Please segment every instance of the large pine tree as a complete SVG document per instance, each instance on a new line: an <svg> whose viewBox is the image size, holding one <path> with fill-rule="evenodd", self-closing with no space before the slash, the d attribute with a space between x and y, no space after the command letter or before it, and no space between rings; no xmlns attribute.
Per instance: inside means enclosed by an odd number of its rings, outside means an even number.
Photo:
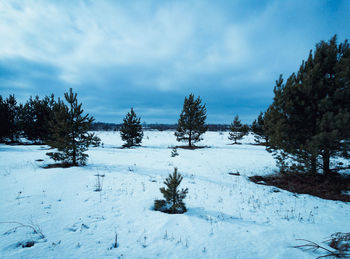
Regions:
<svg viewBox="0 0 350 259"><path fill-rule="evenodd" d="M238 144L237 140L239 140L243 138L244 136L248 134L249 128L247 125L241 123L241 122L238 115L237 114L234 118L234 121L231 123L230 128L229 137L228 135L229 140L233 140L234 142L234 144Z"/></svg>
<svg viewBox="0 0 350 259"><path fill-rule="evenodd" d="M178 125L175 134L177 141L183 141L188 142L188 146L191 147L193 143L198 142L202 140L201 135L205 133L208 128L206 124L205 126L205 121L207 117L205 104L201 105L202 101L199 96L196 100L193 94L190 94L188 98L185 97L183 108L178 121Z"/></svg>
<svg viewBox="0 0 350 259"><path fill-rule="evenodd" d="M97 137L92 133L88 132L92 123L94 118L89 116L89 114L83 115L82 103L78 104L77 98L77 94L70 89L69 93L65 93L65 99L69 106L59 99L57 103L54 106L54 113L53 120L50 121L51 139L47 142L52 148L56 148L58 152L48 152L47 155L56 161L63 161L64 164L76 166L85 165L88 155L84 153L93 142L97 140Z"/></svg>
<svg viewBox="0 0 350 259"><path fill-rule="evenodd" d="M127 142L123 145L126 147L130 147L138 145L142 142L143 135L143 131L142 127L141 122L140 123L141 118L136 116L136 114L133 109L132 107L130 111L131 112L128 112L123 120L123 124L120 130L121 137L123 141Z"/></svg>
<svg viewBox="0 0 350 259"><path fill-rule="evenodd" d="M264 122L268 129L267 134L269 138L269 150L279 157L289 157L300 170L316 173L320 167L325 175L331 173L330 158L338 156L349 158L350 152L350 49L347 41L338 45L335 35L329 42L322 41L317 44L314 52L310 51L307 61L303 61L297 73L293 73L284 83L281 75L274 89L275 97L266 114Z"/></svg>

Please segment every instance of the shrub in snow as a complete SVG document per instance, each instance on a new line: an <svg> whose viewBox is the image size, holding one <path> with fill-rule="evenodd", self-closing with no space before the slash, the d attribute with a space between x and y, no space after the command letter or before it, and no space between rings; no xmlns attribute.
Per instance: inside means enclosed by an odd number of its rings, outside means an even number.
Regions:
<svg viewBox="0 0 350 259"><path fill-rule="evenodd" d="M183 200L188 192L188 189L181 189L181 192L178 188L183 178L181 175L177 173L177 168L174 168L173 174L169 174L168 178L165 179L164 183L167 188L162 187L160 190L163 195L165 200L155 200L154 205L154 209L157 211L161 211L166 213L175 214L180 214L186 212L187 210L183 201Z"/></svg>

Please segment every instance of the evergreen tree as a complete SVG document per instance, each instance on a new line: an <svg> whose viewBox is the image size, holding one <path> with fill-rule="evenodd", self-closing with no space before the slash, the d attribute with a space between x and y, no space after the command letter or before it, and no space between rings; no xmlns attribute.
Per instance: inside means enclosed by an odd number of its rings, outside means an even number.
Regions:
<svg viewBox="0 0 350 259"><path fill-rule="evenodd" d="M350 147L350 75L349 71L350 63L350 50L348 42L337 45L336 35L328 42L322 41L316 45L314 54L311 50L307 61L303 61L297 74L293 73L284 84L282 76L277 80L274 90L275 96L273 102L268 109L264 120L269 138L269 149L277 158L288 157L300 170L316 173L318 168L322 169L325 175L331 173L330 158L338 156L348 158Z"/></svg>
<svg viewBox="0 0 350 259"><path fill-rule="evenodd" d="M261 112L256 120L253 121L251 128L252 131L255 135L255 140L257 143L261 143L262 140L265 140L265 143L268 143L268 137L265 133L265 131L264 118L265 114Z"/></svg>
<svg viewBox="0 0 350 259"><path fill-rule="evenodd" d="M155 210L171 213L169 214L178 214L186 212L187 210L183 201L188 193L188 188L179 190L178 188L183 179L182 175L177 173L177 168L174 168L173 175L169 174L168 178L165 179L164 183L167 188L162 187L160 190L163 195L165 200L155 200Z"/></svg>
<svg viewBox="0 0 350 259"><path fill-rule="evenodd" d="M175 157L179 155L179 154L176 147L174 147L171 152L171 157Z"/></svg>
<svg viewBox="0 0 350 259"><path fill-rule="evenodd" d="M76 166L85 164L87 159L88 155L84 153L93 142L97 137L92 133L88 133L90 126L94 119L87 114L83 116L82 103L78 104L77 95L71 88L69 93L65 93L65 99L68 104L68 106L62 101L58 99L53 108L54 112L53 120L50 121L51 139L47 142L52 148L56 148L58 152L51 152L47 153L48 156L56 161L62 161L66 164Z"/></svg>
<svg viewBox="0 0 350 259"><path fill-rule="evenodd" d="M18 140L20 134L18 124L18 116L20 108L17 104L17 102L14 95L9 95L9 97L5 99L3 99L1 95L0 98L0 141L3 142L7 142L9 139L12 143L13 142Z"/></svg>
<svg viewBox="0 0 350 259"><path fill-rule="evenodd" d="M237 140L239 140L243 138L244 136L248 134L249 128L247 125L241 123L237 114L234 118L234 121L231 123L230 128L229 137L228 135L229 140L234 140L234 144L238 144Z"/></svg>
<svg viewBox="0 0 350 259"><path fill-rule="evenodd" d="M132 107L130 111L130 113L129 111L123 120L123 124L121 127L120 132L122 140L127 142L123 145L126 147L131 147L137 145L138 145L142 142L143 134L143 130L140 121L141 118L136 116L136 114L133 109Z"/></svg>
<svg viewBox="0 0 350 259"><path fill-rule="evenodd" d="M201 135L205 133L208 128L205 124L206 116L207 118L205 104L203 105L201 104L202 100L200 98L194 99L194 95L190 94L188 98L185 97L183 108L178 121L178 125L175 134L177 141L183 141L188 142L189 147L192 147L192 143L202 140Z"/></svg>
<svg viewBox="0 0 350 259"><path fill-rule="evenodd" d="M55 103L54 98L54 94L49 97L45 97L41 101L37 95L33 100L32 96L23 107L20 113L20 127L23 132L24 137L28 139L42 144L46 142L49 138L50 131L49 126L49 122L53 115L53 108Z"/></svg>
<svg viewBox="0 0 350 259"><path fill-rule="evenodd" d="M9 129L8 116L9 118L8 109L6 103L6 102L0 94L0 97L0 136L0 142L5 142L6 138L9 134Z"/></svg>

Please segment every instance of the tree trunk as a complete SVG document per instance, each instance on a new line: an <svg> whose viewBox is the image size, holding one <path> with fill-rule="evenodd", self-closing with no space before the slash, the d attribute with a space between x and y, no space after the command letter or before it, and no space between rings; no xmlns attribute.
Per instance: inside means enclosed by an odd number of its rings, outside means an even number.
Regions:
<svg viewBox="0 0 350 259"><path fill-rule="evenodd" d="M77 164L76 159L76 151L75 142L73 145L72 160L74 166L78 165Z"/></svg>
<svg viewBox="0 0 350 259"><path fill-rule="evenodd" d="M312 156L311 159L311 172L312 174L316 174L317 172L317 160L315 156Z"/></svg>
<svg viewBox="0 0 350 259"><path fill-rule="evenodd" d="M72 131L72 143L73 147L71 148L73 148L72 155L72 161L74 166L77 166L76 157L76 152L77 154L76 148L76 144L74 131Z"/></svg>
<svg viewBox="0 0 350 259"><path fill-rule="evenodd" d="M73 165L76 166L77 165L76 161L76 157L75 152L74 150L73 157Z"/></svg>
<svg viewBox="0 0 350 259"><path fill-rule="evenodd" d="M269 137L267 135L265 138L265 144L268 145L269 139Z"/></svg>
<svg viewBox="0 0 350 259"><path fill-rule="evenodd" d="M323 163L323 174L328 175L330 175L330 155L328 150L325 150L322 155Z"/></svg>
<svg viewBox="0 0 350 259"><path fill-rule="evenodd" d="M192 133L190 130L189 135L189 147L192 147L192 142L191 144L192 138Z"/></svg>

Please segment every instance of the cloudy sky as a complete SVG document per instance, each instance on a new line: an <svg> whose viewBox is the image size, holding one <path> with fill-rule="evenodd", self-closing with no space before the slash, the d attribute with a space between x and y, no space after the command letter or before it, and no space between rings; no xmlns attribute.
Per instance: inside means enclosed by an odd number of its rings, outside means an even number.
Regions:
<svg viewBox="0 0 350 259"><path fill-rule="evenodd" d="M12 1L0 1L0 96L14 94L20 102L24 102L32 95L44 96L53 93L58 97L71 88L78 93L78 100L83 103L84 109L99 121L120 123L131 106L145 122L176 123L183 104L184 97L190 93L200 96L207 106L209 123L230 123L236 113L246 122L251 122L259 113L267 108L272 99L274 82L282 72L285 77L297 70L301 62L319 40L328 40L337 33L339 41L350 38L350 1L303 0L209 1L201 0L171 1Z"/></svg>

